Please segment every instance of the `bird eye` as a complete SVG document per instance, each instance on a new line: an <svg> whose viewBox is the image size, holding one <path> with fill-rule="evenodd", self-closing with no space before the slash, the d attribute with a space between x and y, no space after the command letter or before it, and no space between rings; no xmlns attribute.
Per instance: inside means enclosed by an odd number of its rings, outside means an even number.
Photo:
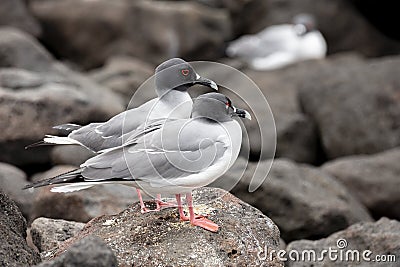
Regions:
<svg viewBox="0 0 400 267"><path fill-rule="evenodd" d="M182 75L187 76L189 73L190 72L189 69L182 69L181 71Z"/></svg>

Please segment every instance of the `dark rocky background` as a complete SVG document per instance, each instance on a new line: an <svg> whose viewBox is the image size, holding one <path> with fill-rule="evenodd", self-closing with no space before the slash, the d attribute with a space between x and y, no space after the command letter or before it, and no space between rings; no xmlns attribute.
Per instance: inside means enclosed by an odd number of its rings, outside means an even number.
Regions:
<svg viewBox="0 0 400 267"><path fill-rule="evenodd" d="M261 264L255 255L256 240L277 249L280 237L288 244L288 249L318 248L335 244L338 237L346 238L350 248L371 249L376 254L394 254L400 260L400 39L395 1L352 0L193 0L189 1L115 0L0 0L0 151L1 227L0 266L23 266L39 264L40 259L52 259L61 248L69 247L68 252L39 266L107 266L132 264L145 265L156 258L158 264L179 266L198 265ZM257 209L229 195L210 205L218 211L212 218L225 224L216 237L200 229L184 228L178 223L174 209L142 218L129 227L117 226L119 234L128 236L129 242L124 243L118 234L106 229L115 223L139 216L135 206L129 206L135 201L133 189L120 186L103 186L67 195L51 193L47 187L33 192L20 190L26 183L72 169L92 155L78 147L46 147L24 150L25 146L41 139L55 125L68 122L83 124L94 121L103 121L124 110L137 87L153 74L155 66L166 59L177 56L189 60L210 60L222 62L238 67L256 83L267 99L274 115L277 134L276 160L267 179L257 191L249 194L248 187L256 162L249 162L241 180L230 192ZM329 53L325 60L303 62L273 72L260 72L248 69L239 62L225 59L224 50L227 43L241 35L256 32L267 26L290 21L291 17L299 12L309 12L316 16L321 31L327 40ZM185 246L174 246L168 243L166 236L185 239L190 245L189 254L183 253ZM251 160L259 159L261 140L254 138L250 140ZM218 181L220 186L236 180L240 174L233 170ZM258 135L256 121L248 125L250 137ZM220 190L198 191L198 196L221 194ZM173 246L176 256L162 257L169 246ZM275 259L266 266L280 266L279 261ZM129 253L141 255L142 259L130 258ZM71 237L78 242L61 243ZM262 164L269 164L269 158L262 158ZM97 217L95 221L86 225L81 224ZM340 266L324 261L325 266ZM243 158L239 158L239 164L247 164ZM300 266L294 261L287 266ZM267 226L260 224L260 220L267 221ZM239 219L244 216L246 223Z"/></svg>

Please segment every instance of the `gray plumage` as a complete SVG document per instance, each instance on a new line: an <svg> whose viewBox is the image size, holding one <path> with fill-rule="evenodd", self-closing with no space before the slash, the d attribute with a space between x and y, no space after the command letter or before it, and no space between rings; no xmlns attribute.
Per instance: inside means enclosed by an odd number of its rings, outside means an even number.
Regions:
<svg viewBox="0 0 400 267"><path fill-rule="evenodd" d="M189 118L192 107L192 100L187 90L195 84L201 84L217 90L217 85L211 80L204 78L197 74L190 64L179 58L174 58L164 62L157 67L155 72L155 90L158 96L157 98L151 100L136 108L128 110L117 115L106 122L102 123L92 123L82 127L74 124L67 124L55 126L55 128L63 133L69 134L66 136L55 136L47 135L44 139L44 143L57 144L75 144L83 146L95 152L121 145L124 141L123 135L132 132L149 120L160 119L169 117L176 118Z"/></svg>
<svg viewBox="0 0 400 267"><path fill-rule="evenodd" d="M238 156L241 144L241 127L231 116L250 117L247 112L233 107L229 99L220 94L212 93L200 96L196 99L193 106L193 119L177 119L165 121L163 125L156 124L150 132L142 134L135 132L135 136L121 146L109 149L83 163L80 168L73 172L33 184L27 187L38 187L51 184L67 184L54 191L66 192L89 187L101 183L113 183L117 182L130 185L144 190L148 193L175 193L189 192L194 188L207 185L224 173L231 166Z"/></svg>

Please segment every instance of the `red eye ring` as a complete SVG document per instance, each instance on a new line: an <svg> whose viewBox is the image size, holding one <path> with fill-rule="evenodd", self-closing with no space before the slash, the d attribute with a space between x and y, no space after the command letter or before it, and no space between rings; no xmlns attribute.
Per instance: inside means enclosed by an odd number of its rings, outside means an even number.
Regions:
<svg viewBox="0 0 400 267"><path fill-rule="evenodd" d="M181 71L182 75L187 76L189 73L190 72L189 69L184 69L182 70Z"/></svg>

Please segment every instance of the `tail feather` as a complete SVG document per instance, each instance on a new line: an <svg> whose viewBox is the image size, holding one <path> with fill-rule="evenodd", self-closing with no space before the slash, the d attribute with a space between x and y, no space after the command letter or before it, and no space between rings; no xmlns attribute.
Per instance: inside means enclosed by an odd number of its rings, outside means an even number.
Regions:
<svg viewBox="0 0 400 267"><path fill-rule="evenodd" d="M81 125L68 123L69 124L65 124L53 126L53 129L55 129L59 131L64 135L68 135L69 134L73 131L80 129L82 127Z"/></svg>
<svg viewBox="0 0 400 267"><path fill-rule="evenodd" d="M29 184L22 188L23 189L35 188L40 187L57 184L70 183L76 182L84 180L82 176L81 177L82 168L78 168L78 169L73 170L56 176L51 178L45 179Z"/></svg>
<svg viewBox="0 0 400 267"><path fill-rule="evenodd" d="M92 183L87 183L71 184L56 186L50 189L51 192L63 193L67 193L71 192L78 191L90 188L96 185L96 183L90 182Z"/></svg>
<svg viewBox="0 0 400 267"><path fill-rule="evenodd" d="M45 138L42 140L29 145L24 148L27 149L34 147L46 145L79 145L83 146L80 142L71 138L67 137L57 136L49 135L45 135Z"/></svg>
<svg viewBox="0 0 400 267"><path fill-rule="evenodd" d="M68 137L63 137L50 135L46 135L44 139L43 138L44 143L51 144L69 145L80 145L82 144L78 141Z"/></svg>
<svg viewBox="0 0 400 267"><path fill-rule="evenodd" d="M36 142L32 144L26 146L25 149L29 149L33 147L41 146L46 145L54 145L52 144L45 143L42 139L41 141Z"/></svg>

